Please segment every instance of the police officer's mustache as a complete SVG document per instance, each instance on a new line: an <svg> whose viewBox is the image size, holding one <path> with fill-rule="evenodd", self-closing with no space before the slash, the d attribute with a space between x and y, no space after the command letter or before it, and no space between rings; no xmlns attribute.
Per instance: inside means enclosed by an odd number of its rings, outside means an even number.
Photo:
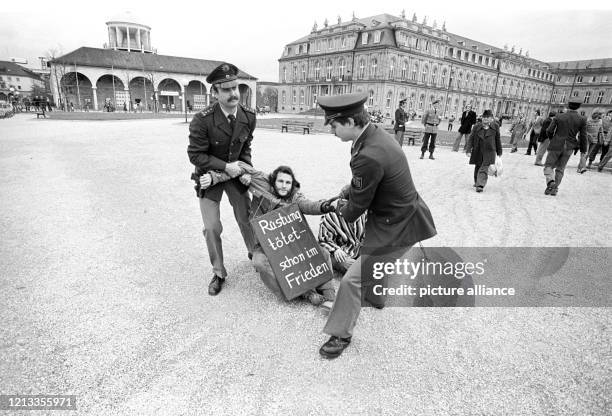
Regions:
<svg viewBox="0 0 612 416"><path fill-rule="evenodd" d="M238 100L238 97L234 96L233 96L229 98L229 101L234 101Z"/></svg>

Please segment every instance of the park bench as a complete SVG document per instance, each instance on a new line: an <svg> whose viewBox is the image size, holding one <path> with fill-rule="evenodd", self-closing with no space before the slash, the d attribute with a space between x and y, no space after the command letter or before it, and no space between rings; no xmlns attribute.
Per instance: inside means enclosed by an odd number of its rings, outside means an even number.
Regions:
<svg viewBox="0 0 612 416"><path fill-rule="evenodd" d="M310 133L310 129L314 128L314 122L309 121L289 120L283 120L281 123L281 132L288 132L288 127L294 127L298 129L303 129L303 134Z"/></svg>
<svg viewBox="0 0 612 416"><path fill-rule="evenodd" d="M43 116L43 118L46 118L46 113L43 111L39 111L41 112L36 112L37 119L41 117L39 116Z"/></svg>

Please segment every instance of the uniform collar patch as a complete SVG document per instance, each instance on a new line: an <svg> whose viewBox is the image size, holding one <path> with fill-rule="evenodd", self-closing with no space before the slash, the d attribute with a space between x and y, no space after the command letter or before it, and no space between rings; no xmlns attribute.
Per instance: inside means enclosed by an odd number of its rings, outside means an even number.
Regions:
<svg viewBox="0 0 612 416"><path fill-rule="evenodd" d="M361 190L363 185L363 181L361 177L355 176L353 176L352 181L352 186L356 189L357 189Z"/></svg>

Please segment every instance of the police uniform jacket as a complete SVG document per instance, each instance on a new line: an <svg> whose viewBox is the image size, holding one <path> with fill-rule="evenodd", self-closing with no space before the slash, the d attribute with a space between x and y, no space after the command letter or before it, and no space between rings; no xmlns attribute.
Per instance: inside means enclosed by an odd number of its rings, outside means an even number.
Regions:
<svg viewBox="0 0 612 416"><path fill-rule="evenodd" d="M365 227L364 247L376 248L385 247L405 247L434 236L437 232L429 209L416 190L411 175L406 157L393 137L377 126L370 124L353 145L350 164L353 177L348 192L348 202L339 208L340 213L348 223L353 223L365 212L369 212Z"/></svg>
<svg viewBox="0 0 612 416"><path fill-rule="evenodd" d="M432 110L427 110L424 114L422 120L424 127L424 133L437 133L437 129L441 119L439 115L436 111Z"/></svg>
<svg viewBox="0 0 612 416"><path fill-rule="evenodd" d="M555 116L547 130L548 134L551 140L547 151L552 151L573 150L579 148L581 153L586 153L588 144L586 130L586 118L573 109L566 112ZM578 139L575 137L579 135Z"/></svg>
<svg viewBox="0 0 612 416"><path fill-rule="evenodd" d="M405 124L407 120L408 116L406 112L401 108L397 108L395 112L395 118L394 131L405 131Z"/></svg>
<svg viewBox="0 0 612 416"><path fill-rule="evenodd" d="M496 123L492 122L489 128L485 129L483 123L477 123L473 128L468 140L466 152L471 153L469 164L481 166L487 166L495 163L495 156L502 156L502 147L499 128Z"/></svg>
<svg viewBox="0 0 612 416"><path fill-rule="evenodd" d="M195 115L190 124L189 144L187 150L190 161L196 168L196 173L201 174L211 170L218 170L223 171L228 163L240 160L251 165L251 143L256 123L255 112L249 108L239 105L237 109L235 126L233 134L228 120L221 109L219 103L214 103ZM204 192L204 197L219 202L225 187L237 187L242 193L247 192L247 187L243 185L236 178L226 182L217 184L208 188Z"/></svg>

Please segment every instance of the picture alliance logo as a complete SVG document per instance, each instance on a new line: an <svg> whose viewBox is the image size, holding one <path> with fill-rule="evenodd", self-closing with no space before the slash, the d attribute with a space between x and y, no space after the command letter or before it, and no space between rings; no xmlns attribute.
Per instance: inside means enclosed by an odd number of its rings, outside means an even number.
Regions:
<svg viewBox="0 0 612 416"><path fill-rule="evenodd" d="M373 278L378 280L387 277L397 277L404 276L413 279L419 276L452 276L459 280L469 275L471 276L475 275L482 276L485 272L485 264L487 260L479 262L432 262L422 259L418 262L410 261L406 259L396 259L395 261L383 262L374 262L372 265L372 274Z"/></svg>

